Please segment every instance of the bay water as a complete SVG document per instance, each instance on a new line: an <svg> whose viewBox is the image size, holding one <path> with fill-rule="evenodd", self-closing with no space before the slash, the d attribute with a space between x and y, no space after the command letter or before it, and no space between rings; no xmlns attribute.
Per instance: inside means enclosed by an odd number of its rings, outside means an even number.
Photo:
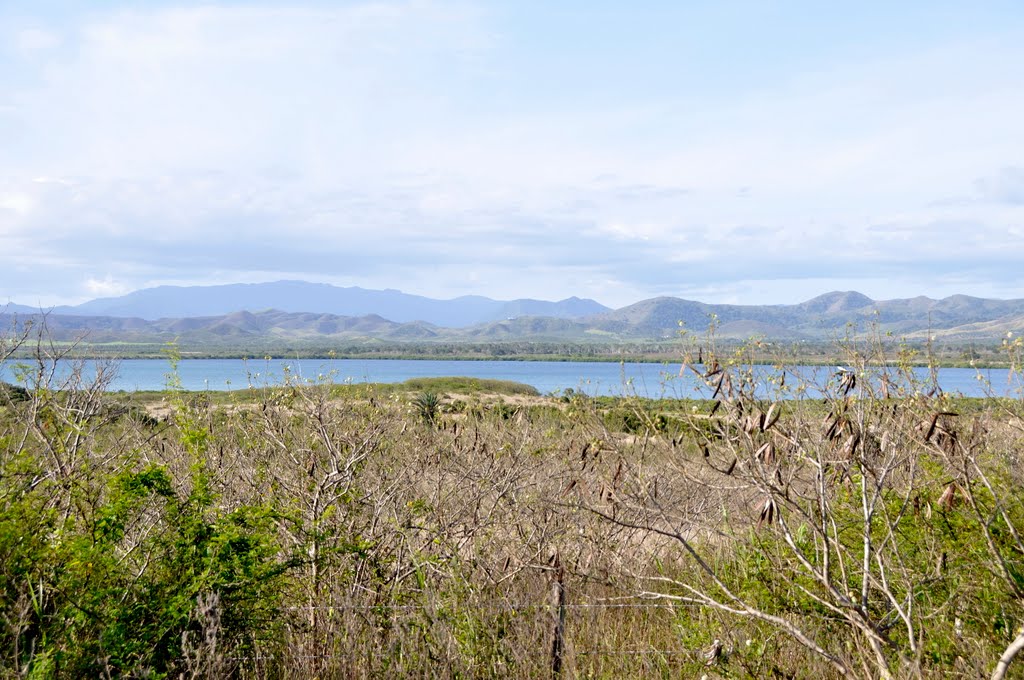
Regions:
<svg viewBox="0 0 1024 680"><path fill-rule="evenodd" d="M679 363L417 360L385 359L249 359L182 359L176 367L177 378L184 389L220 391L277 386L286 383L332 382L337 383L398 383L412 378L456 376L513 381L530 385L543 394L562 393L569 389L593 396L638 396L652 398L691 398L708 396L709 388L689 370L682 371ZM938 385L943 391L973 397L998 396L1017 396L1021 387L1020 376L1004 369L943 368L938 370ZM107 388L112 391L164 390L170 383L171 364L163 359L132 359L116 362L116 375ZM786 368L784 373L791 386L803 381L810 388L806 394L813 397L839 370L833 366L796 366ZM0 366L0 380L25 384L32 371L15 361ZM932 386L929 370L923 367L914 369L911 388L926 391ZM758 366L753 368L758 381L780 380L783 370L770 366ZM86 361L81 369L86 380L95 375L97 363ZM66 374L71 365L64 365L57 373Z"/></svg>

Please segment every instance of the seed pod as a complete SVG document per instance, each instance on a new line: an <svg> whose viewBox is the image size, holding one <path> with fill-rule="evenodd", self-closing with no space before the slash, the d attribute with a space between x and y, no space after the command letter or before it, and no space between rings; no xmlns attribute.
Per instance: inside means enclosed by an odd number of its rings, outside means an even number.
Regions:
<svg viewBox="0 0 1024 680"><path fill-rule="evenodd" d="M760 529L765 525L769 525L773 523L777 516L778 510L774 499L770 497L764 501L760 514L757 528Z"/></svg>
<svg viewBox="0 0 1024 680"><path fill-rule="evenodd" d="M767 442L760 447L755 454L755 458L762 461L766 465L770 466L774 464L776 458L774 445L770 442Z"/></svg>
<svg viewBox="0 0 1024 680"><path fill-rule="evenodd" d="M942 508L947 511L952 509L962 500L966 498L966 491L955 481L948 484L939 498L937 504Z"/></svg>

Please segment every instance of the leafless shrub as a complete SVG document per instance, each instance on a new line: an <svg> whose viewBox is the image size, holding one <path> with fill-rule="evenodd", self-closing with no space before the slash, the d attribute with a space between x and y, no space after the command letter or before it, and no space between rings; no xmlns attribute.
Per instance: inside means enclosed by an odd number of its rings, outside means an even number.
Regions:
<svg viewBox="0 0 1024 680"><path fill-rule="evenodd" d="M64 532L107 500L112 476L151 465L165 470L182 498L201 470L212 500L203 511L215 520L241 508L264 508L280 547L274 563L286 575L273 635L229 643L223 632L232 612L218 592L203 591L182 636L180 669L189 677L481 677L698 675L705 672L754 677L800 675L894 677L1005 672L1020 647L1021 503L1013 490L1023 475L1015 461L1021 440L1019 403L997 401L973 413L884 360L879 347L846 347L845 368L822 376L781 365L767 375L708 346L692 369L706 381L708 400L681 403L670 428L637 399L618 402L636 425L625 432L612 429L596 401L577 395L565 403L539 400L511 408L479 397L438 412L430 427L422 426L407 396L370 390L358 396L341 396L328 381L255 387L222 403L201 395L171 394L169 416L159 422L114 409L103 389L108 374L48 372L48 359L66 357L62 348L36 343L46 360L31 367L42 388L4 416L7 461L17 448L41 459ZM113 558L133 574L144 575L156 559L144 546L167 530L163 499L141 500L123 527ZM32 621L33 593L25 583L3 610L4 640L19 645ZM75 506L61 484L87 490ZM19 648L2 652L4 661L26 656Z"/></svg>

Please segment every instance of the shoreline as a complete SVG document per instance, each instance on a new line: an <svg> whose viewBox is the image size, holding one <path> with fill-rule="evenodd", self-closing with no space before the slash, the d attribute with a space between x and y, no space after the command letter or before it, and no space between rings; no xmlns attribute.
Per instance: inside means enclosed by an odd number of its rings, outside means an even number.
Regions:
<svg viewBox="0 0 1024 680"><path fill-rule="evenodd" d="M375 354L316 352L309 353L299 352L295 353L273 352L262 354L229 351L224 353L197 351L178 351L181 361L220 360L259 361L271 360L278 361L331 361L454 361L471 363L478 362L583 363L684 364L683 358L658 355L635 355L611 356L526 354L522 355L496 354L492 355L440 354ZM1012 361L1004 360L967 360L941 356L931 359L913 359L901 363L916 368L926 367L975 369L982 370L1011 368ZM777 356L765 354L753 356L742 365L793 366L807 367L849 363L849 359L838 354L787 358L780 362ZM99 361L168 361L166 354L152 353L72 352L60 358L70 360ZM15 352L7 361L35 360L34 353ZM873 367L883 366L882 362L872 361L866 365ZM883 364L891 367L899 365L901 361L893 361Z"/></svg>

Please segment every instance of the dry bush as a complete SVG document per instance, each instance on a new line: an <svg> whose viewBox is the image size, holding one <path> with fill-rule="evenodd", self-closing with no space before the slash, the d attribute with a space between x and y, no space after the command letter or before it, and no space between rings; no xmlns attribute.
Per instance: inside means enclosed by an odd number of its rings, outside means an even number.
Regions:
<svg viewBox="0 0 1024 680"><path fill-rule="evenodd" d="M208 396L169 389L167 414L156 419L103 393L103 378L65 385L47 384L45 355L30 401L4 406L0 531L3 675L99 673L180 677L615 677L720 675L735 677L906 677L992 674L1021 637L1022 527L1019 401L959 402L915 380L904 368L880 368L881 345L846 346L848 369L814 379L782 365L764 376L741 354L720 358L708 347L698 371L714 399L667 405L663 414L642 400L621 399L611 406L582 395L517 403L474 397L441 397L425 419L413 395L392 391L341 396L328 381L253 388L218 406ZM72 585L96 596L72 597Z"/></svg>
<svg viewBox="0 0 1024 680"><path fill-rule="evenodd" d="M933 382L920 382L905 364L889 368L879 344L848 348L849 368L838 369L817 386L793 380L797 373L780 366L765 376L736 357L719 359L712 350L708 363L695 370L707 383L714 399L708 411L691 417L679 451L661 457L659 465L632 463L622 481L603 499L580 501L608 522L672 540L682 562L637 562L628 572L638 595L719 613L723 624L705 636L728 640L716 664L753 675L862 675L866 677L1001 674L1021 645L1021 580L1024 552L1019 533L1024 513L1013 483L1020 473L1013 452L1020 449L1019 402L991 400L980 410L941 393ZM792 399L794 389L815 398ZM958 413L959 406L973 407L974 413Z"/></svg>

